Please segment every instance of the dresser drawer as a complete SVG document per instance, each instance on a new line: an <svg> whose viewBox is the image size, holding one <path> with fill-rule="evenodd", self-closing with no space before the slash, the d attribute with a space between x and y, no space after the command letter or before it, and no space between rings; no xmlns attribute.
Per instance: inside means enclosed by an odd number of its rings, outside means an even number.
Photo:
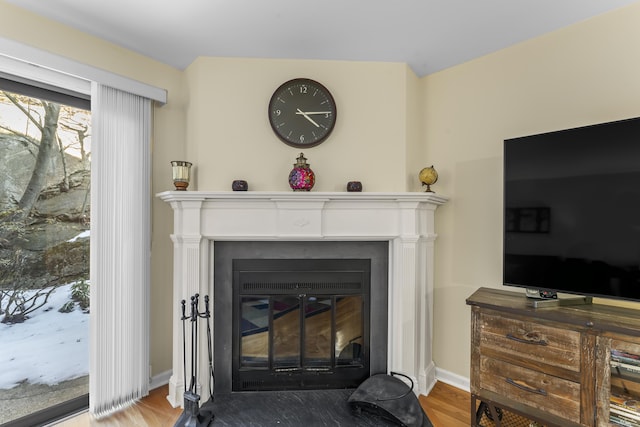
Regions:
<svg viewBox="0 0 640 427"><path fill-rule="evenodd" d="M575 331L546 325L546 324L512 318L507 318L497 315L481 313L479 317L480 337L480 353L487 355L503 355L506 360L515 361L529 368L534 368L543 364L575 373L580 372L580 333Z"/></svg>
<svg viewBox="0 0 640 427"><path fill-rule="evenodd" d="M480 356L480 382L479 386L481 390L487 390L508 397L513 400L574 422L580 422L580 384L572 381L556 377L499 360Z"/></svg>

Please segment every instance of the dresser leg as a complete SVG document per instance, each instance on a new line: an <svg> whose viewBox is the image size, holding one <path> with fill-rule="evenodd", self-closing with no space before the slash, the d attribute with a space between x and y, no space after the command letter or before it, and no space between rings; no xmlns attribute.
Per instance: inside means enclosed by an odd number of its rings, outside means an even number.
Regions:
<svg viewBox="0 0 640 427"><path fill-rule="evenodd" d="M493 422L494 427L502 427L501 419L502 421L502 410L494 405L493 403L488 403L484 401L480 401L480 403L476 409L477 400L476 396L472 394L471 403L472 427L484 427L479 423L485 415Z"/></svg>
<svg viewBox="0 0 640 427"><path fill-rule="evenodd" d="M473 421L472 427L482 427L480 422L488 406L484 401L480 401L480 405L477 405L477 400L475 395L472 395L471 404L471 417Z"/></svg>
<svg viewBox="0 0 640 427"><path fill-rule="evenodd" d="M489 405L490 412L492 416L492 421L494 422L495 426L496 427L501 427L501 420L502 416L500 411L499 413L497 409L494 404L490 404L492 405Z"/></svg>

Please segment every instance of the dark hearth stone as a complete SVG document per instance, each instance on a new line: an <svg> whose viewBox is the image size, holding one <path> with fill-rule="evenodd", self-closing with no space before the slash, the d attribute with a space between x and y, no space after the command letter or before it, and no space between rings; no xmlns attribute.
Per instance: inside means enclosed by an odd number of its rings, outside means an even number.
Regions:
<svg viewBox="0 0 640 427"><path fill-rule="evenodd" d="M308 427L325 426L374 427L395 426L399 425L372 414L352 410L348 402L348 397L354 392L353 388L336 390L273 391L249 392L240 392L216 395L214 401L203 405L202 411L213 411L214 419L212 426L246 427Z"/></svg>

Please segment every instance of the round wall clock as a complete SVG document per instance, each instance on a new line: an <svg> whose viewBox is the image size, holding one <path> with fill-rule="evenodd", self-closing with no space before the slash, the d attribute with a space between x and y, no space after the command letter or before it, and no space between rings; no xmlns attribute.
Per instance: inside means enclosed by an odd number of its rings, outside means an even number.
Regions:
<svg viewBox="0 0 640 427"><path fill-rule="evenodd" d="M293 147L304 148L316 146L328 138L334 128L336 120L336 104L329 90L321 84L313 80L304 78L297 78L286 82L276 89L270 100L268 113L271 126L276 135L285 143Z"/></svg>

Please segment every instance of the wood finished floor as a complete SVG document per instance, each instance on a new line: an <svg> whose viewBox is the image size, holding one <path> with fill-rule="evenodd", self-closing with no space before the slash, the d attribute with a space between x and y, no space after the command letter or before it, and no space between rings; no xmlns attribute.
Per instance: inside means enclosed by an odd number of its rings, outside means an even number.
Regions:
<svg viewBox="0 0 640 427"><path fill-rule="evenodd" d="M182 412L180 408L172 408L166 398L168 391L167 385L151 391L150 395L133 406L110 417L102 420L93 420L86 412L57 424L56 427L85 427L89 426L104 427L172 427ZM430 419L434 427L465 427L470 425L470 397L469 393L446 384L438 382L428 396L420 396L419 401Z"/></svg>

